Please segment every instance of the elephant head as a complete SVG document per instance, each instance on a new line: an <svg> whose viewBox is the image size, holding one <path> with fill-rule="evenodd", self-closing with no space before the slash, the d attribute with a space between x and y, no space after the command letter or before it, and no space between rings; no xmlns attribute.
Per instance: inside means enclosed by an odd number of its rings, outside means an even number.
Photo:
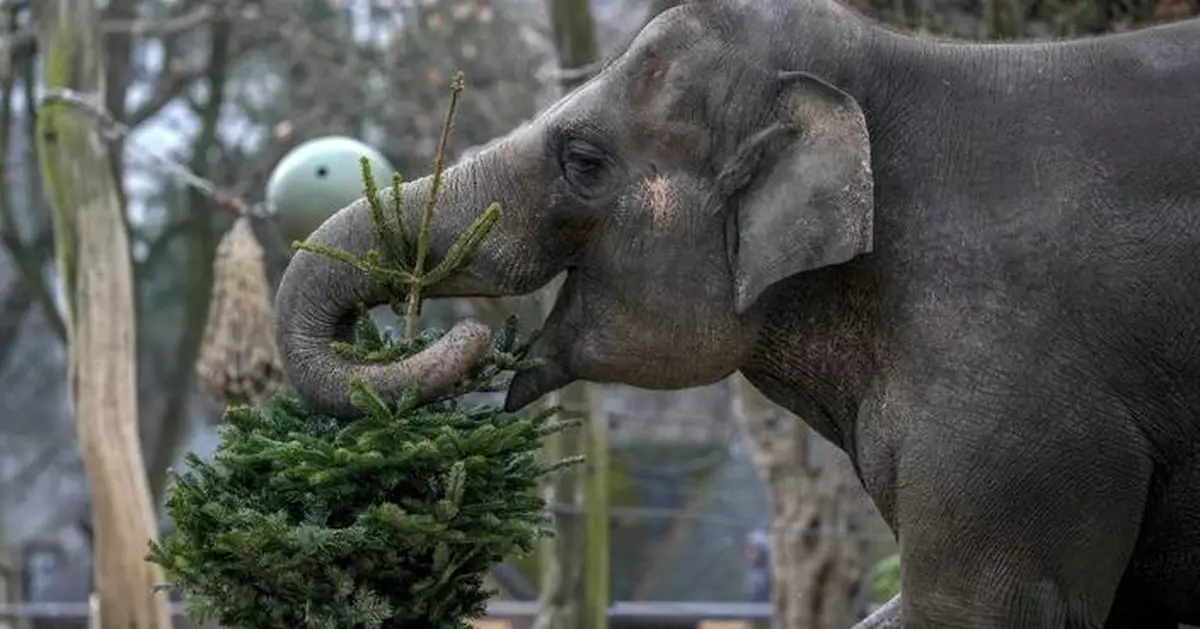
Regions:
<svg viewBox="0 0 1200 629"><path fill-rule="evenodd" d="M491 201L500 201L504 212L464 273L426 291L429 296L498 296L532 292L565 271L566 278L554 308L534 340L532 352L543 364L514 377L505 406L513 411L574 380L623 383L650 389L681 388L714 382L741 368L762 329L761 297L791 275L844 262L871 250L873 215L869 144L863 113L853 98L819 77L781 67L771 48L754 43L753 25L719 0L696 0L666 11L645 27L627 49L591 79L493 147L445 171L431 251L434 260ZM373 292L366 278L348 266L302 252L291 261L278 292L278 334L288 376L300 393L331 413L350 412L345 380L352 375L366 377L386 396L416 381L425 395L447 388L462 371L461 361L436 356L442 346L400 365L353 365L333 354L328 343L348 331L358 303L381 304L387 296ZM330 218L309 239L360 254L376 244L367 204L359 200ZM485 333L464 323L443 345L458 344L466 357L478 352ZM421 207L430 191L429 178L407 183L402 192L407 208Z"/></svg>

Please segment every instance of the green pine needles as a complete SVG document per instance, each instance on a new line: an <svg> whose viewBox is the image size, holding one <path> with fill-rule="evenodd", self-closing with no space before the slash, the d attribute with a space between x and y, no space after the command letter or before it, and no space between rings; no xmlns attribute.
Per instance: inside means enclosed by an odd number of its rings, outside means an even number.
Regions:
<svg viewBox="0 0 1200 629"><path fill-rule="evenodd" d="M466 84L460 71L452 82L451 95L435 159L430 195L421 217L419 231L415 239L406 231L404 218L405 210L401 193L402 177L398 172L393 175L391 194L395 224L389 221L383 210L383 204L367 158L360 159L366 197L379 241L383 246L383 251L373 250L361 258L336 248L314 243L294 243L294 248L323 255L350 265L369 275L388 289L388 294L407 296L405 309L406 337L415 335L421 300L420 292L423 287L439 283L458 272L468 264L472 255L501 214L499 203L492 203L453 244L440 264L426 273L425 263L430 245L432 220L442 182L445 164L444 154L461 92ZM394 302L393 309L399 312Z"/></svg>
<svg viewBox="0 0 1200 629"><path fill-rule="evenodd" d="M362 414L348 421L314 413L298 397L280 393L262 407L235 406L227 410L215 456L208 462L189 452L184 472L173 472L167 507L176 527L151 547L149 559L163 566L171 585L187 596L189 615L237 629L464 629L486 612L485 573L506 557L532 551L538 538L551 533L543 502L536 491L542 477L581 459L544 463L538 455L543 437L579 422L560 419L557 408L522 417L493 406L466 406L464 395L502 389L505 373L526 367L526 344L517 343L517 320L512 316L495 335L490 350L449 394L421 402L414 389L390 404L361 382L353 383L353 397ZM425 209L416 242L387 220L365 158L364 183L383 248L359 259L340 251L317 251L358 267L402 296L391 307L407 319L403 336L380 330L364 312L351 342L340 344L339 351L364 361L394 361L417 354L439 339L444 330L415 331L421 289L463 267L498 215L498 206L490 206L435 269L423 271L434 201ZM447 130L463 79L458 75L447 119ZM401 213L398 176L394 181L395 213ZM434 176L435 194L443 165L440 149Z"/></svg>

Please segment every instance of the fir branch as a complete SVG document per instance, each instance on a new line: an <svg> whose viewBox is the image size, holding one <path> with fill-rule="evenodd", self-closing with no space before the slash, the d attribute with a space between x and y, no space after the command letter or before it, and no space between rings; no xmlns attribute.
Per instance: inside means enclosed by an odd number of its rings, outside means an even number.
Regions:
<svg viewBox="0 0 1200 629"><path fill-rule="evenodd" d="M363 272L370 272L370 267L362 260L350 253L321 243L297 242L293 244L293 249L297 251L304 251L325 256L353 267Z"/></svg>
<svg viewBox="0 0 1200 629"><path fill-rule="evenodd" d="M432 270L422 277L422 286L431 286L441 282L458 272L468 264L471 256L477 249L500 215L500 207L499 203L493 203L476 219L466 232L459 236L450 248L442 261Z"/></svg>
<svg viewBox="0 0 1200 629"><path fill-rule="evenodd" d="M382 205L376 185L370 161L366 156L360 156L360 172L364 185L365 200L368 206L376 233L377 241L383 244L387 253L392 261L398 264L403 264L404 260L402 256L396 255L397 237L383 215Z"/></svg>
<svg viewBox="0 0 1200 629"><path fill-rule="evenodd" d="M452 82L450 102L448 106L436 155L429 199L421 218L415 261L413 267L413 275L419 278L423 275L425 259L431 244L432 219L440 191L445 165L445 150L452 127L453 119L456 112L459 97L465 86L465 78L461 71L456 73ZM421 306L421 284L412 284L409 289L405 319L406 336L411 336L415 333Z"/></svg>

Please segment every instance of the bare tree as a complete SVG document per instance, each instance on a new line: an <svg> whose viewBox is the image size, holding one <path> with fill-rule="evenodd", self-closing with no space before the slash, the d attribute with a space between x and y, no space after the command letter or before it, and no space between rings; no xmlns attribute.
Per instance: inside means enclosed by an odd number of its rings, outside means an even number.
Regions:
<svg viewBox="0 0 1200 629"><path fill-rule="evenodd" d="M202 30L221 14L214 8L227 3L192 0L167 7L161 0L113 0L97 15L105 53L103 115L97 117L103 124L113 157L110 162L123 225L135 249L168 250L189 234L183 230L148 231L129 216L124 176L131 162L121 157L133 154L134 163L145 160L138 147L130 147L124 134L109 135L118 125L136 132L182 94L200 74L178 60L178 50L196 48L186 41L192 31ZM34 69L36 58L47 53L16 17L29 8L25 2L5 6L10 71L0 76L4 99L0 104L0 146L4 147L3 186L0 190L0 240L20 278L0 302L0 366L20 347L31 344L23 335L41 328L30 328L30 308L40 305L36 312L59 342L65 340L65 327L53 295L53 287L44 272L53 250L49 218L41 191L42 172L35 161L22 156L11 140L32 139L37 79ZM178 435L187 422L187 413L169 411L161 414L143 413L140 422L148 461L161 460L178 448ZM154 407L163 390L161 374L177 371L190 378L189 369L163 369L155 353L177 362L187 361L179 352L154 352L155 335L137 334L143 370L139 375L141 407ZM154 320L155 310L143 308L148 266L160 261L152 257L141 264L133 253L138 329L143 333L147 319ZM31 440L51 439L52 423L28 414ZM36 369L58 369L44 350L35 356L42 359L24 367ZM167 61L154 66L145 53L160 44ZM152 485L161 486L162 473L151 475ZM39 465L33 468L47 473L59 468ZM70 442L64 442L57 449L71 451ZM57 462L69 461L69 457L50 457ZM47 336L41 343L53 343L55 339ZM29 479L24 470L16 477ZM134 93L135 86L148 88ZM151 471L165 466L151 465Z"/></svg>
<svg viewBox="0 0 1200 629"><path fill-rule="evenodd" d="M97 544L96 580L100 604L101 626L170 628L171 621L165 600L156 596L152 586L163 579L161 569L145 561L145 543L158 535L137 434L136 360L134 302L128 236L109 151L94 120L61 102L46 104L39 114L38 148L54 218L55 250L68 297L67 336L70 359L67 378L71 385L77 426L92 491ZM57 0L37 6L38 42L45 55L45 84L49 90L64 89L103 96L104 48L92 0Z"/></svg>

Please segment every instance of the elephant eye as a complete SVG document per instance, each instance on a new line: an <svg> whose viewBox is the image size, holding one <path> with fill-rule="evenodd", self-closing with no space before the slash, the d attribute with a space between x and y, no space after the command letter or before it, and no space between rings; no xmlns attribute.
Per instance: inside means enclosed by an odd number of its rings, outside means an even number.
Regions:
<svg viewBox="0 0 1200 629"><path fill-rule="evenodd" d="M560 158L563 175L569 185L582 197L592 199L603 195L607 186L607 175L611 162L606 153L597 147L583 140L572 138L563 143Z"/></svg>

